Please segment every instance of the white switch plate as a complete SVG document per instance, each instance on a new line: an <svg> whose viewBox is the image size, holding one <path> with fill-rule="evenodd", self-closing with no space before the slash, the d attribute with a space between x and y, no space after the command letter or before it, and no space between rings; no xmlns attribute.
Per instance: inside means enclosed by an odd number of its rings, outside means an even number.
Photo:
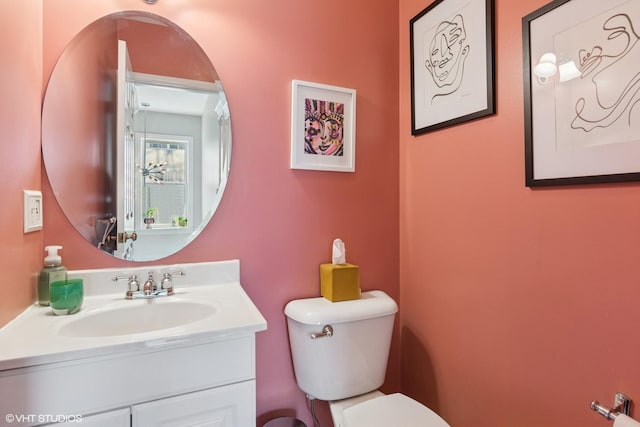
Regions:
<svg viewBox="0 0 640 427"><path fill-rule="evenodd" d="M40 191L24 190L24 234L42 229L43 222L42 205L42 194Z"/></svg>

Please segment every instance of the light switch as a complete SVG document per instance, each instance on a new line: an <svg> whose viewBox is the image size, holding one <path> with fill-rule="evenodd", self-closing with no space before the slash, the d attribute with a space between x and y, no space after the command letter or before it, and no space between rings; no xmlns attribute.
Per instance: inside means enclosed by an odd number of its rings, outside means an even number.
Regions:
<svg viewBox="0 0 640 427"><path fill-rule="evenodd" d="M43 222L42 207L42 194L40 191L24 190L24 234L42 229Z"/></svg>

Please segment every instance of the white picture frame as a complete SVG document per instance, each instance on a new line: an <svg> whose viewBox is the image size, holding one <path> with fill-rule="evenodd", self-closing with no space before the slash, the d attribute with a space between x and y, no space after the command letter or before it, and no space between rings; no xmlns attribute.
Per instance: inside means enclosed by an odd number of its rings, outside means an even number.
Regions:
<svg viewBox="0 0 640 427"><path fill-rule="evenodd" d="M292 80L291 132L291 149L290 168L312 170L344 172L355 172L355 142L356 90L347 88L298 80Z"/></svg>

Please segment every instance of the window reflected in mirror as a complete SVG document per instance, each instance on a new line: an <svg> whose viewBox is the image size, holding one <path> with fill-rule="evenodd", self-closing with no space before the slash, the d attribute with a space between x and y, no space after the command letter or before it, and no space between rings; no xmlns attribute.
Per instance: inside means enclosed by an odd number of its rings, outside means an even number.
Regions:
<svg viewBox="0 0 640 427"><path fill-rule="evenodd" d="M146 213L140 220L139 228L143 227L142 223L145 218L150 217L147 213L151 212L154 219L153 228L179 227L184 228L188 226L188 219L191 215L192 209L191 199L187 195L190 182L189 154L192 143L192 137L147 136L141 135L138 142L142 148L142 163L146 166L140 168L142 176L142 186L137 194L142 195L142 212Z"/></svg>

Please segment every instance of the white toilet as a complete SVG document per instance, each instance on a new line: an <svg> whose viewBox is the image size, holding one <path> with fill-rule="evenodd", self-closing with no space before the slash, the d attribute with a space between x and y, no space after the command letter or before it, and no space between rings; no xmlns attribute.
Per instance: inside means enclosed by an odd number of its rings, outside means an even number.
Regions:
<svg viewBox="0 0 640 427"><path fill-rule="evenodd" d="M400 393L385 395L377 390L384 381L394 322L397 306L394 300L382 291L363 292L360 299L333 303L322 297L290 301L285 307L292 357L297 384L309 397L329 401L334 427L450 427L445 421L427 407Z"/></svg>

